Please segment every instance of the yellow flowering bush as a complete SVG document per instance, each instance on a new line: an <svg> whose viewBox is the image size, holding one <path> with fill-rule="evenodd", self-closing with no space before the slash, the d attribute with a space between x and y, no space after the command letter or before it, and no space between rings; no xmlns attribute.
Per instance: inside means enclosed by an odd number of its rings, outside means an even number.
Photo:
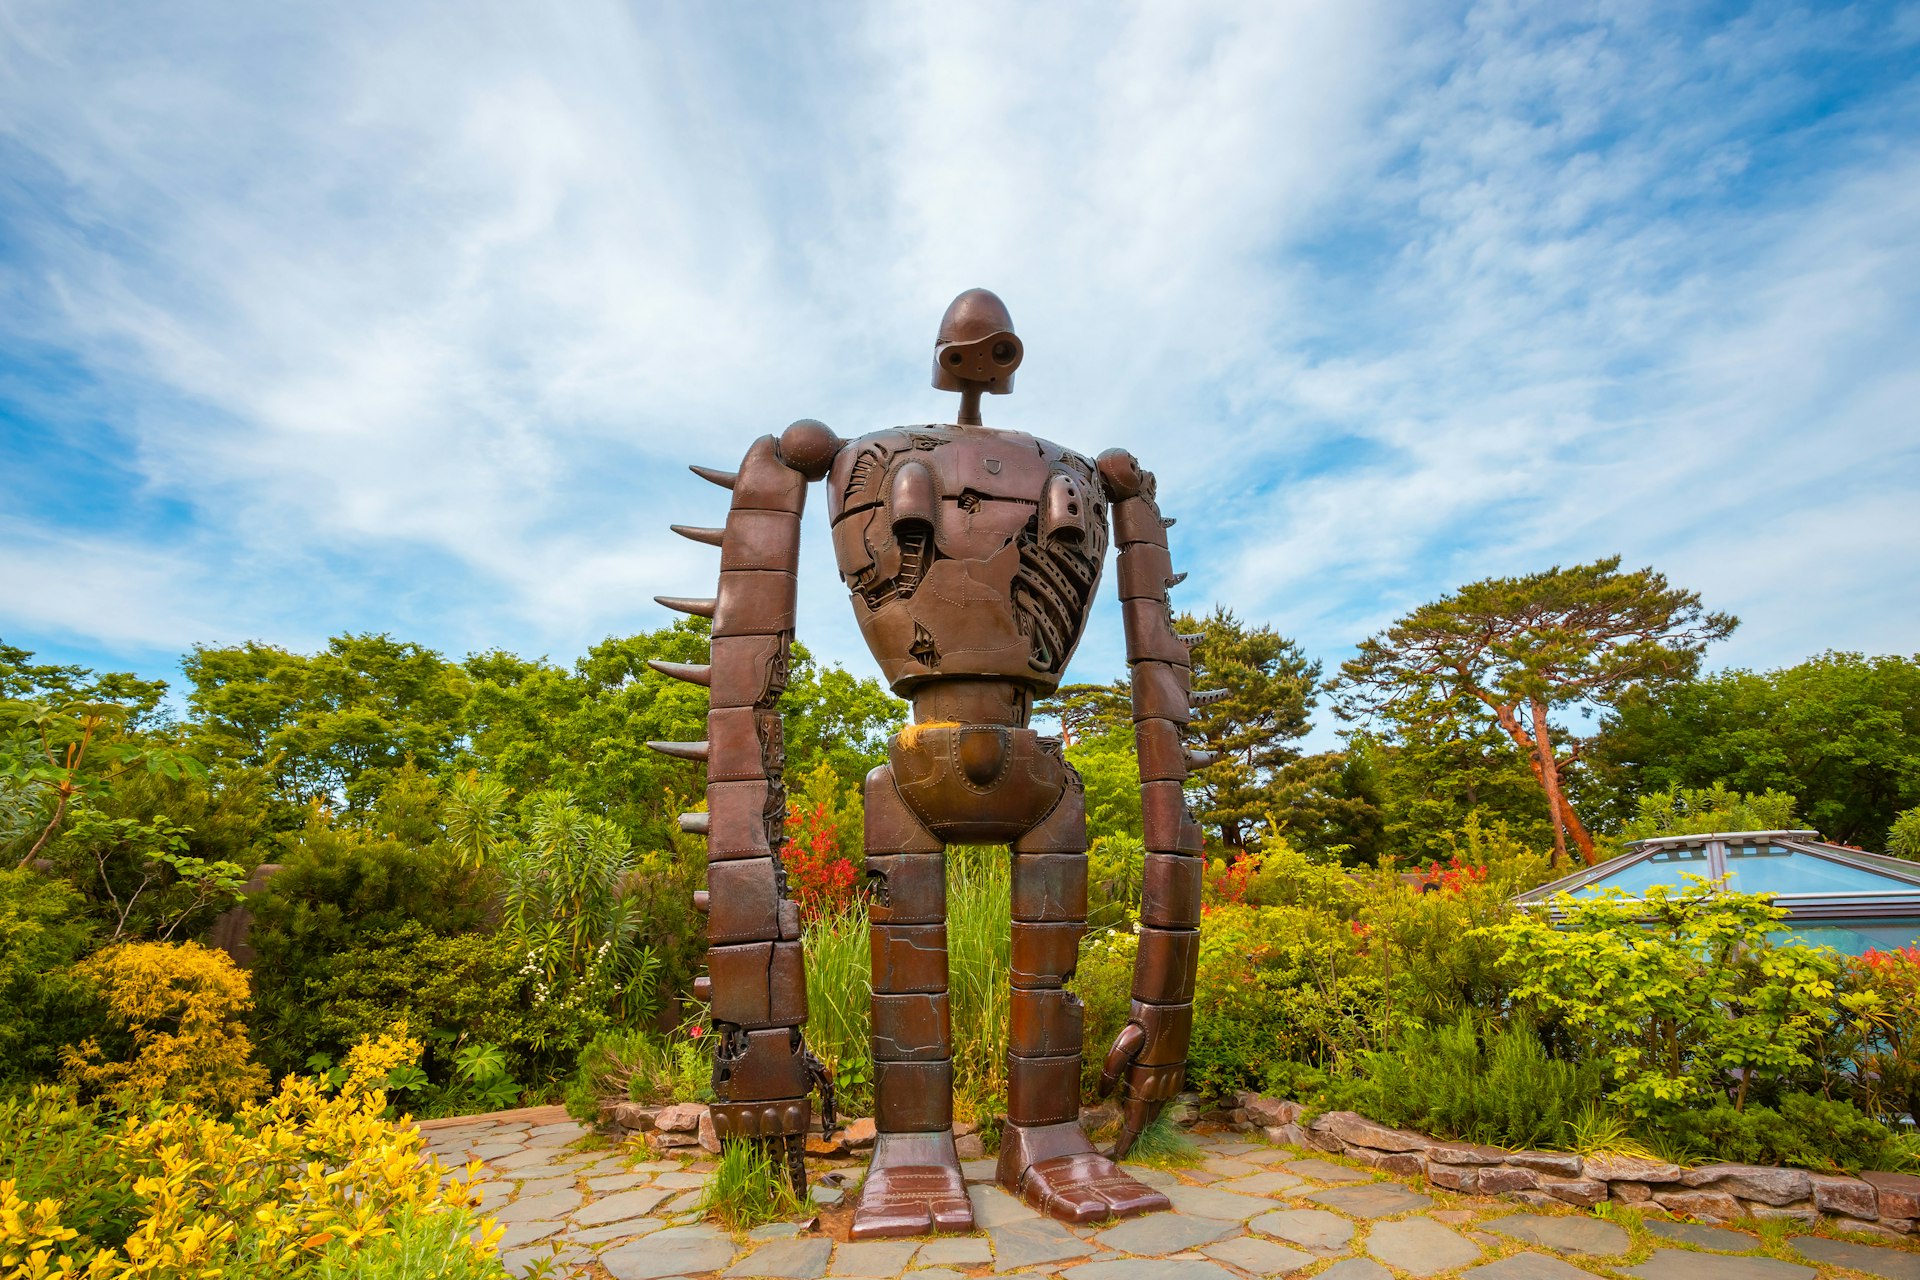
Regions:
<svg viewBox="0 0 1920 1280"><path fill-rule="evenodd" d="M376 1038L364 1038L349 1050L343 1064L346 1074L342 1089L345 1094L365 1094L383 1088L390 1075L398 1069L416 1064L422 1056L423 1044L409 1034L408 1023L403 1019L390 1030Z"/></svg>
<svg viewBox="0 0 1920 1280"><path fill-rule="evenodd" d="M226 952L193 943L132 942L108 948L85 960L75 972L97 987L124 1042L117 1053L109 1053L94 1036L63 1052L64 1075L71 1082L99 1092L126 1091L142 1101L169 1100L228 1110L259 1096L268 1083L265 1068L251 1061L252 1049L242 1018L252 1003L247 975L236 967Z"/></svg>
<svg viewBox="0 0 1920 1280"><path fill-rule="evenodd" d="M376 1066L418 1043L390 1035L360 1047L363 1070L335 1095L312 1077L288 1077L278 1093L223 1120L190 1106L164 1106L148 1117L130 1119L115 1141L122 1177L130 1181L141 1215L123 1244L76 1257L62 1250L77 1234L61 1223L58 1200L25 1201L11 1180L0 1182L0 1276L8 1280L171 1280L309 1276L338 1262L341 1255L386 1242L400 1229L429 1229L445 1244L449 1276L500 1276L495 1247L502 1228L472 1217L479 1164L452 1173L436 1159L422 1159L422 1138L416 1129L387 1120L385 1092L364 1086Z"/></svg>

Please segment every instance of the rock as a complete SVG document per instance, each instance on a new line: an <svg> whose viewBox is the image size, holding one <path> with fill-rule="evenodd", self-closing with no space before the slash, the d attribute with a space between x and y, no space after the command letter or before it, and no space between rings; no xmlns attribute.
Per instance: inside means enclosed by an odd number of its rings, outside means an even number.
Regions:
<svg viewBox="0 0 1920 1280"><path fill-rule="evenodd" d="M963 1161L982 1159L985 1155L984 1143L978 1133L961 1135L954 1141L958 1158Z"/></svg>
<svg viewBox="0 0 1920 1280"><path fill-rule="evenodd" d="M1758 1239L1750 1234L1707 1225L1654 1218L1644 1220L1645 1229L1655 1237L1705 1248L1733 1252L1747 1251L1758 1247Z"/></svg>
<svg viewBox="0 0 1920 1280"><path fill-rule="evenodd" d="M919 1246L914 1241L877 1240L843 1243L835 1248L829 1275L836 1277L869 1277L881 1280L901 1275Z"/></svg>
<svg viewBox="0 0 1920 1280"><path fill-rule="evenodd" d="M1481 1194L1492 1194L1538 1189L1540 1176L1531 1170L1501 1165L1484 1167L1479 1170L1478 1189Z"/></svg>
<svg viewBox="0 0 1920 1280"><path fill-rule="evenodd" d="M1816 1261L1891 1280L1920 1280L1920 1253L1809 1236L1793 1239L1792 1244L1799 1253Z"/></svg>
<svg viewBox="0 0 1920 1280"><path fill-rule="evenodd" d="M1581 1207L1590 1207L1607 1200L1609 1184L1595 1179L1540 1176L1539 1189L1555 1199Z"/></svg>
<svg viewBox="0 0 1920 1280"><path fill-rule="evenodd" d="M1628 1233L1619 1226L1595 1218L1570 1215L1517 1214L1480 1224L1485 1228L1503 1235L1566 1252L1606 1256L1626 1253L1632 1243Z"/></svg>
<svg viewBox="0 0 1920 1280"><path fill-rule="evenodd" d="M611 1108L611 1122L630 1132L645 1132L655 1127L655 1120L660 1108L630 1101L616 1101Z"/></svg>
<svg viewBox="0 0 1920 1280"><path fill-rule="evenodd" d="M676 1103L659 1109L655 1116L655 1126L660 1132L697 1134L701 1119L707 1112L707 1107L696 1103Z"/></svg>
<svg viewBox="0 0 1920 1280"><path fill-rule="evenodd" d="M1243 1221L1273 1209L1271 1200L1208 1188L1181 1185L1163 1188L1176 1211L1193 1216L1233 1222ZM1144 1221L1158 1221L1157 1216L1149 1215Z"/></svg>
<svg viewBox="0 0 1920 1280"><path fill-rule="evenodd" d="M1262 1135L1269 1143L1297 1147L1308 1146L1308 1139L1306 1134L1296 1122L1276 1126L1269 1126L1262 1130Z"/></svg>
<svg viewBox="0 0 1920 1280"><path fill-rule="evenodd" d="M1134 1258L1097 1260L1072 1269L1078 1280L1236 1280L1233 1274L1216 1263L1199 1257L1175 1257L1171 1258Z"/></svg>
<svg viewBox="0 0 1920 1280"><path fill-rule="evenodd" d="M1794 1204L1780 1206L1742 1198L1740 1202L1746 1216L1759 1220L1784 1219L1812 1225L1820 1221L1821 1215L1810 1199Z"/></svg>
<svg viewBox="0 0 1920 1280"><path fill-rule="evenodd" d="M979 1129L978 1123L971 1121L955 1121L950 1128L956 1139L978 1133Z"/></svg>
<svg viewBox="0 0 1920 1280"><path fill-rule="evenodd" d="M1427 1160L1422 1154L1414 1152L1393 1152L1380 1155L1374 1162L1375 1166L1387 1172L1402 1175L1424 1175L1427 1168Z"/></svg>
<svg viewBox="0 0 1920 1280"><path fill-rule="evenodd" d="M1255 1095L1249 1099L1243 1098L1241 1104L1251 1122L1258 1127L1280 1126L1297 1123L1303 1110L1300 1104L1291 1101Z"/></svg>
<svg viewBox="0 0 1920 1280"><path fill-rule="evenodd" d="M1319 1274L1325 1280L1391 1280L1391 1273L1377 1262L1366 1258L1348 1258L1336 1263Z"/></svg>
<svg viewBox="0 0 1920 1280"><path fill-rule="evenodd" d="M1004 1272L1045 1263L1084 1257L1092 1253L1094 1249L1057 1222L1036 1217L1027 1220L1006 1222L988 1230L994 1254L996 1272Z"/></svg>
<svg viewBox="0 0 1920 1280"><path fill-rule="evenodd" d="M1715 1164L1685 1171L1680 1180L1683 1185L1692 1188L1705 1188L1772 1205L1784 1205L1810 1197L1811 1192L1810 1177L1805 1171L1771 1166L1731 1164Z"/></svg>
<svg viewBox="0 0 1920 1280"><path fill-rule="evenodd" d="M1121 1114L1118 1105L1110 1102L1104 1102L1094 1106L1083 1107L1079 1114L1079 1122L1083 1130L1090 1134L1120 1124Z"/></svg>
<svg viewBox="0 0 1920 1280"><path fill-rule="evenodd" d="M1209 1256L1257 1276L1276 1276L1297 1270L1315 1261L1314 1255L1252 1237L1241 1237L1206 1246L1202 1251Z"/></svg>
<svg viewBox="0 0 1920 1280"><path fill-rule="evenodd" d="M1429 1161L1449 1165L1482 1165L1502 1163L1508 1159L1509 1154L1505 1149L1483 1144L1460 1142L1443 1142L1432 1145L1426 1152Z"/></svg>
<svg viewBox="0 0 1920 1280"><path fill-rule="evenodd" d="M1478 1190L1479 1169L1471 1165L1430 1163L1426 1172L1428 1183L1445 1189L1470 1194Z"/></svg>
<svg viewBox="0 0 1920 1280"><path fill-rule="evenodd" d="M599 1199L574 1212L573 1221L580 1226L590 1226L643 1217L672 1195L673 1188L642 1187L616 1193Z"/></svg>
<svg viewBox="0 0 1920 1280"><path fill-rule="evenodd" d="M1304 1131L1305 1144L1332 1154L1346 1154L1346 1145L1340 1137L1329 1130L1309 1130Z"/></svg>
<svg viewBox="0 0 1920 1280"><path fill-rule="evenodd" d="M915 1265L928 1267L954 1265L966 1267L992 1262L991 1250L987 1239L974 1237L939 1237L922 1246L915 1259Z"/></svg>
<svg viewBox="0 0 1920 1280"><path fill-rule="evenodd" d="M992 1185L973 1185L966 1188L977 1228L987 1230L1007 1223L1033 1221L1039 1217L1036 1211L998 1186Z"/></svg>
<svg viewBox="0 0 1920 1280"><path fill-rule="evenodd" d="M1273 1196L1289 1192L1302 1184L1302 1179L1284 1171L1266 1170L1223 1183L1214 1189L1238 1194L1260 1196Z"/></svg>
<svg viewBox="0 0 1920 1280"><path fill-rule="evenodd" d="M646 1135L649 1145L655 1150L664 1152L672 1150L699 1147L699 1139L696 1126L695 1130L686 1132L668 1132L656 1131Z"/></svg>
<svg viewBox="0 0 1920 1280"><path fill-rule="evenodd" d="M599 1254L598 1261L616 1280L660 1280L664 1277L695 1274L722 1269L730 1263L735 1248L726 1236L710 1225L679 1226L655 1232L643 1239L616 1246Z"/></svg>
<svg viewBox="0 0 1920 1280"><path fill-rule="evenodd" d="M769 1277L775 1280L818 1280L825 1275L833 1244L831 1240L823 1238L796 1238L776 1241L763 1246L733 1265L723 1274L727 1277Z"/></svg>
<svg viewBox="0 0 1920 1280"><path fill-rule="evenodd" d="M1632 1205L1646 1204L1651 1201L1651 1189L1644 1184L1628 1181L1616 1181L1609 1183L1609 1199L1615 1202Z"/></svg>
<svg viewBox="0 0 1920 1280"><path fill-rule="evenodd" d="M1877 1196L1872 1185L1861 1179L1837 1175L1811 1174L1809 1178L1814 1204L1823 1212L1871 1220L1878 1216Z"/></svg>
<svg viewBox="0 0 1920 1280"><path fill-rule="evenodd" d="M1573 1153L1533 1151L1517 1151L1509 1154L1505 1162L1514 1166L1562 1178L1580 1178L1587 1175L1581 1156Z"/></svg>
<svg viewBox="0 0 1920 1280"><path fill-rule="evenodd" d="M1344 1142L1380 1151L1397 1152L1423 1151L1431 1145L1430 1140L1419 1134L1378 1124L1353 1112L1337 1111L1324 1114L1312 1123L1312 1133L1332 1133Z"/></svg>
<svg viewBox="0 0 1920 1280"><path fill-rule="evenodd" d="M1422 1277L1463 1266L1480 1258L1480 1247L1431 1219L1416 1217L1403 1220L1381 1223L1373 1227L1365 1243L1365 1250L1378 1260L1416 1277Z"/></svg>
<svg viewBox="0 0 1920 1280"><path fill-rule="evenodd" d="M1460 1280L1593 1280L1593 1273L1586 1272L1552 1256L1529 1252L1522 1252L1460 1273Z"/></svg>
<svg viewBox="0 0 1920 1280"><path fill-rule="evenodd" d="M1367 1218L1381 1218L1412 1210L1429 1208L1433 1203L1430 1197L1417 1193L1398 1183L1378 1182L1360 1186L1333 1188L1313 1193L1307 1198L1353 1216Z"/></svg>
<svg viewBox="0 0 1920 1280"><path fill-rule="evenodd" d="M877 1129L875 1121L871 1118L862 1118L849 1122L836 1136L849 1150L868 1150L874 1145Z"/></svg>
<svg viewBox="0 0 1920 1280"><path fill-rule="evenodd" d="M1336 1214L1322 1210L1279 1210L1255 1219L1249 1224L1254 1230L1312 1249L1330 1251L1344 1249L1354 1233L1354 1225Z"/></svg>
<svg viewBox="0 0 1920 1280"><path fill-rule="evenodd" d="M1863 1172L1861 1178L1875 1189L1877 1197L1877 1211L1880 1219L1907 1219L1920 1218L1920 1177L1906 1174L1878 1171Z"/></svg>
<svg viewBox="0 0 1920 1280"><path fill-rule="evenodd" d="M826 1159L844 1157L849 1150L836 1134L825 1137L809 1134L805 1142L805 1152L807 1156Z"/></svg>
<svg viewBox="0 0 1920 1280"><path fill-rule="evenodd" d="M1622 1273L1643 1280L1813 1280L1817 1274L1813 1269L1765 1257L1714 1255L1679 1250L1657 1249L1647 1261L1636 1266L1621 1268Z"/></svg>
<svg viewBox="0 0 1920 1280"><path fill-rule="evenodd" d="M1653 1193L1654 1202L1673 1212L1716 1221L1731 1221L1743 1215L1742 1207L1734 1197L1723 1192L1699 1190L1661 1190Z"/></svg>
<svg viewBox="0 0 1920 1280"><path fill-rule="evenodd" d="M1504 1193L1510 1199L1535 1207L1546 1208L1558 1208L1563 1203L1544 1191L1533 1189L1523 1189Z"/></svg>
<svg viewBox="0 0 1920 1280"><path fill-rule="evenodd" d="M1901 1232L1879 1221L1870 1221L1841 1216L1833 1218L1833 1225L1840 1230L1877 1236L1897 1241L1903 1237Z"/></svg>
<svg viewBox="0 0 1920 1280"><path fill-rule="evenodd" d="M1679 1183L1685 1171L1678 1166L1662 1161L1610 1154L1601 1154L1584 1157L1584 1172L1587 1176L1611 1182L1626 1181L1649 1183Z"/></svg>
<svg viewBox="0 0 1920 1280"><path fill-rule="evenodd" d="M1216 1242L1239 1231L1238 1221L1194 1217L1177 1212L1162 1214L1152 1214L1131 1218L1094 1236L1092 1241L1100 1247L1130 1254L1167 1254Z"/></svg>
<svg viewBox="0 0 1920 1280"><path fill-rule="evenodd" d="M709 1109L702 1109L697 1128L698 1142L702 1149L714 1154L720 1153L722 1147Z"/></svg>
<svg viewBox="0 0 1920 1280"><path fill-rule="evenodd" d="M1289 1162L1284 1166L1287 1171L1312 1180L1323 1182L1349 1182L1365 1180L1365 1174L1348 1167L1317 1159L1310 1158Z"/></svg>

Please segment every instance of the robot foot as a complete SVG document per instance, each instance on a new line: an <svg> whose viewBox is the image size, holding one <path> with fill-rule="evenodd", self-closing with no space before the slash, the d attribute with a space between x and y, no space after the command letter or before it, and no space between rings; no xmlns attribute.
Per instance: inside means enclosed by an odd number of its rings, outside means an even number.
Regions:
<svg viewBox="0 0 1920 1280"><path fill-rule="evenodd" d="M855 1212L850 1235L856 1240L919 1235L933 1232L962 1233L974 1229L974 1218L950 1132L927 1134L882 1134L877 1137L873 1158Z"/></svg>
<svg viewBox="0 0 1920 1280"><path fill-rule="evenodd" d="M1039 1211L1063 1222L1086 1223L1170 1209L1172 1204L1166 1195L1141 1183L1124 1173L1109 1159L1095 1152L1053 1157L1030 1167L1022 1181L1021 1193L1026 1202Z"/></svg>
<svg viewBox="0 0 1920 1280"><path fill-rule="evenodd" d="M1172 1208L1168 1197L1125 1174L1112 1160L1094 1150L1077 1122L1033 1127L1009 1125L1003 1128L999 1181L1035 1209L1058 1220L1079 1224L1133 1216Z"/></svg>

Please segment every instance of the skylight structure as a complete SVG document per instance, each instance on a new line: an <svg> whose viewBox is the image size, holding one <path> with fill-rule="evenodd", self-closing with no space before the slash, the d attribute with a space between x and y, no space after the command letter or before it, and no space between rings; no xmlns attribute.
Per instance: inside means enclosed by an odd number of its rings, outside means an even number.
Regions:
<svg viewBox="0 0 1920 1280"><path fill-rule="evenodd" d="M1739 892L1770 894L1788 913L1777 936L1854 955L1920 944L1920 864L1827 843L1814 831L1761 831L1660 837L1633 842L1626 853L1519 895L1518 904L1545 904L1563 893L1578 898L1616 889L1635 899L1657 884L1680 890L1687 875L1700 876Z"/></svg>

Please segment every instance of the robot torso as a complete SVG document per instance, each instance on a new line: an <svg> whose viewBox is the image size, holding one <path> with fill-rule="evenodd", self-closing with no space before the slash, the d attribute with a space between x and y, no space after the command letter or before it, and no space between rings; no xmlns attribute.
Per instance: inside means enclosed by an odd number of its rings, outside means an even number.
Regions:
<svg viewBox="0 0 1920 1280"><path fill-rule="evenodd" d="M862 634L893 690L903 696L929 681L960 678L1007 680L1043 694L1054 690L1082 634L1103 565L1108 538L1106 504L1092 461L1032 435L973 426L896 427L851 441L836 456L826 483L836 560Z"/></svg>

